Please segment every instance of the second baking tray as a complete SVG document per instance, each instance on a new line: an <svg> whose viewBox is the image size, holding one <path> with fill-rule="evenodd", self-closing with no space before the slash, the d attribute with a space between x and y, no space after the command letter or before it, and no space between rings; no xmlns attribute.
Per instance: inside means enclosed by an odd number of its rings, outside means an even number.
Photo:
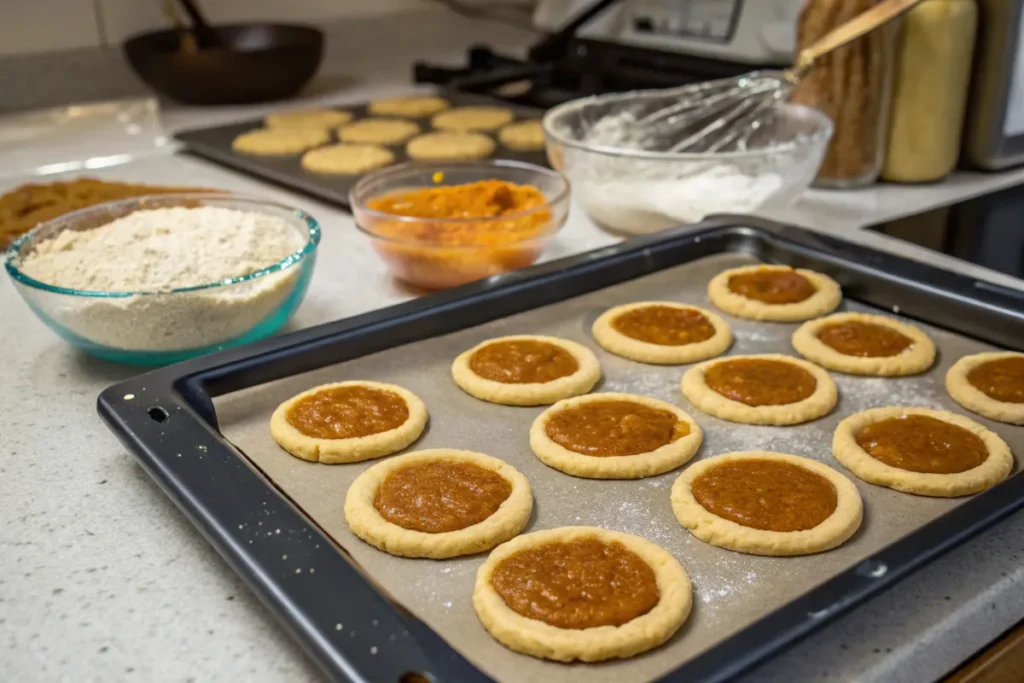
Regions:
<svg viewBox="0 0 1024 683"><path fill-rule="evenodd" d="M350 209L347 193L363 175L324 174L307 171L301 165L302 154L283 156L254 155L239 153L232 148L232 142L240 134L263 127L263 118L207 128L187 130L176 134L175 138L185 144L187 151L232 169ZM456 91L439 93L455 107L475 105L499 106L511 110L515 121L538 119L544 114L544 110L510 103L489 97ZM518 151L507 148L497 139L497 131L480 131L495 139L495 150L489 159L506 159L547 166L548 162L545 151ZM355 121L373 117L368 111L368 103L348 105L339 105L334 108L352 113ZM406 142L385 146L395 154L395 164L412 161L405 152ZM412 119L420 125L424 133L433 131L429 117Z"/></svg>
<svg viewBox="0 0 1024 683"><path fill-rule="evenodd" d="M1024 480L1018 476L974 498L946 500L915 497L856 481L866 503L865 525L847 544L826 553L793 559L741 555L703 544L678 525L671 513L668 490L679 471L640 481L597 481L572 478L543 466L529 451L527 430L541 408L512 408L482 403L460 392L450 380L449 364L459 352L490 336L524 332L561 335L587 344L598 353L605 375L598 391L630 391L682 404L706 431L700 458L732 450L775 450L813 457L840 469L830 455L831 434L839 420L853 412L883 405L926 405L964 412L945 395L942 374L960 356L1024 340L1024 318L1010 292L979 288L974 280L791 228L745 219L745 225L721 225L694 233L640 240L542 266L389 309L167 368L112 388L101 396L101 413L159 482L288 624L334 678L397 682L406 672L426 672L441 680L639 681L664 676L689 680L724 680L754 665L947 549L1024 504ZM696 608L685 626L667 645L633 659L592 665L551 663L510 652L489 638L470 606L474 574L484 556L438 562L390 557L353 537L343 519L343 500L349 483L372 463L330 467L296 460L279 449L268 434L269 413L285 398L318 383L357 378L397 382L422 396L431 412L430 427L414 448L445 446L481 450L513 463L533 484L537 510L526 531L565 525L593 525L640 534L667 548L691 571ZM713 419L688 406L677 388L684 368L646 366L606 354L593 344L588 329L600 312L613 305L644 299L667 299L706 305L707 280L722 269L757 261L788 263L826 271L843 283L848 311L881 307L917 319L937 343L941 359L930 372L915 378L885 379L836 375L841 401L831 416L797 427L742 426ZM730 353L788 352L793 326L730 319L737 339ZM974 417L999 433L1018 454L1024 451L1024 430Z"/></svg>

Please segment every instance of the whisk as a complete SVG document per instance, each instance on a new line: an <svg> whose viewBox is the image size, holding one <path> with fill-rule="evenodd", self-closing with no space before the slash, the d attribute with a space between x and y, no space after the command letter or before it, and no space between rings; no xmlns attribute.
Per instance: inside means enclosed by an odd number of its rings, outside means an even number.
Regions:
<svg viewBox="0 0 1024 683"><path fill-rule="evenodd" d="M794 66L784 71L757 71L735 78L723 79L659 91L659 99L677 99L673 104L638 118L622 131L621 139L613 141L606 134L602 142L606 145L656 140L661 151L710 153L746 149L746 143L771 114L775 104L788 99L794 88L821 57L878 28L909 10L923 0L885 0L840 26L799 53Z"/></svg>

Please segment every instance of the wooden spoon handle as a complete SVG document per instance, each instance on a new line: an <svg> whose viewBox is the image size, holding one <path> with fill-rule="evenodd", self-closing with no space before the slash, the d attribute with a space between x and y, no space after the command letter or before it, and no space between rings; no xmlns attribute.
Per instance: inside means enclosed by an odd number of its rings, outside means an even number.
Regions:
<svg viewBox="0 0 1024 683"><path fill-rule="evenodd" d="M878 28L908 11L923 0L885 0L876 5L836 28L817 41L800 52L794 67L787 72L787 77L793 81L799 80L814 64L820 57L853 41Z"/></svg>

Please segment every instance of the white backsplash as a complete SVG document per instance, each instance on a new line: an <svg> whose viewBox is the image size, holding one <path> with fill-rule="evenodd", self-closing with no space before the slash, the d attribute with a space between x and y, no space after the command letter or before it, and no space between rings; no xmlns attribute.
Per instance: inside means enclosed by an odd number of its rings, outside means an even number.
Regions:
<svg viewBox="0 0 1024 683"><path fill-rule="evenodd" d="M94 0L0 0L0 55L6 55L43 52L54 50L94 47L101 44L101 35L95 12Z"/></svg>

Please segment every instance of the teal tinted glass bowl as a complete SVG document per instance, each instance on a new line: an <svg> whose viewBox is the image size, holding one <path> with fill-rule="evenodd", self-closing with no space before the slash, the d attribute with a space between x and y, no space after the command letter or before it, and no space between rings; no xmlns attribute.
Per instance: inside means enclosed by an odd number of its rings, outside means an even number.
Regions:
<svg viewBox="0 0 1024 683"><path fill-rule="evenodd" d="M39 318L65 341L88 354L117 362L148 366L163 365L266 338L282 327L301 304L310 283L320 239L320 227L313 218L301 210L268 201L223 194L186 194L149 196L107 203L73 212L44 223L16 241L6 254L5 267L20 295ZM37 245L69 230L79 231L96 228L140 210L176 207L193 207L210 206L271 215L284 221L301 235L303 246L280 261L250 274L201 285L163 291L111 292L74 290L41 282L24 273L20 266Z"/></svg>

